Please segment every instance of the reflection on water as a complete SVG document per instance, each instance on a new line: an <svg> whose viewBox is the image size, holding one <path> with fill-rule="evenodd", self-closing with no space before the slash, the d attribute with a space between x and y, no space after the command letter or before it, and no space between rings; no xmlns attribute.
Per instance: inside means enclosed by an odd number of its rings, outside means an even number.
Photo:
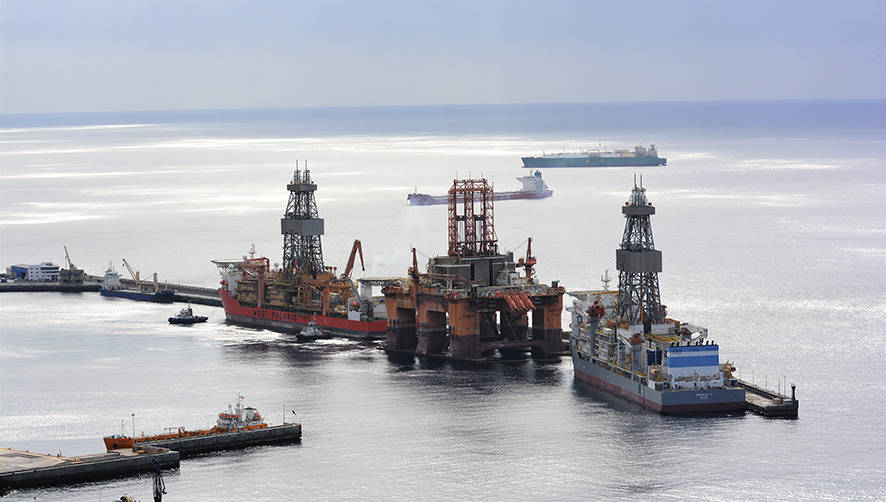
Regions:
<svg viewBox="0 0 886 502"><path fill-rule="evenodd" d="M644 127L626 127L625 107L603 110L591 120L566 105L550 117L529 106L524 117L485 107L461 121L434 121L399 110L380 122L299 121L286 114L232 123L140 119L141 127L27 128L8 124L0 157L3 167L0 189L0 252L5 264L61 259L64 243L76 264L95 274L120 256L166 280L212 287L219 279L209 259L241 256L252 242L274 262L280 255L279 222L294 159L308 159L318 181L319 212L326 221L325 261L340 266L355 236L363 242L368 276L403 276L410 264L410 246L431 257L445 249L446 208L412 208L404 200L415 184L442 193L456 173L482 173L501 187L522 174L518 155L590 140L629 145L650 136L670 159L667 168L642 170L656 208L655 237L666 264L660 278L663 300L676 317L709 327L725 358L735 361L745 377L782 374L799 384L800 418L790 422L755 417L666 417L575 382L568 357L552 363L517 357L482 365L385 353L373 342L333 339L303 345L283 340L279 333L226 324L221 309L205 307L209 322L183 330L165 321L177 309L89 294L0 294L0 444L24 449L85 453L101 449L101 436L115 432L135 412L137 429L149 432L177 426L204 427L240 393L274 424L294 408L305 428L302 445L258 448L191 459L166 477L170 499L305 499L595 499L749 499L842 498L886 499L886 489L875 468L884 448L882 402L870 394L886 373L886 339L875 336L886 322L886 238L882 119L873 120L867 104L861 120L803 121L780 109L753 127L691 129L668 113L654 114L643 104ZM548 200L496 202L496 232L503 247L533 237L540 281L558 280L570 290L598 287L600 273L609 267L624 223L618 209L629 191L632 172L621 169L546 170L545 178L556 194ZM149 478L135 477L66 488L20 492L3 500L94 500L128 493L144 500L149 496ZM712 103L712 109L757 116L767 104L743 104L737 108ZM846 333L862 336L864 343L847 342Z"/></svg>

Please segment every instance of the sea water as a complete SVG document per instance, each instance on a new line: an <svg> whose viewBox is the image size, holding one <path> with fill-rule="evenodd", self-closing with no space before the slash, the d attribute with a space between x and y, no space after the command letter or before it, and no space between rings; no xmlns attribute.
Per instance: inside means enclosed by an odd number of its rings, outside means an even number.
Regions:
<svg viewBox="0 0 886 502"><path fill-rule="evenodd" d="M886 498L884 398L886 288L886 101L585 104L168 112L0 116L0 260L3 265L63 260L66 245L74 264L98 276L125 257L144 277L156 271L162 280L215 288L220 279L210 259L242 257L253 243L259 254L281 262L280 224L296 159L312 171L320 216L325 219L325 264L343 267L354 238L362 240L367 276L405 276L415 246L421 262L447 250L446 206L409 207L405 196L412 191L444 194L454 177L486 177L500 190L516 190L523 154L655 143L667 167L542 170L553 198L495 203L495 221L499 247L521 257L531 236L540 281L558 281L569 290L598 288L605 269L614 275L614 257L625 223L619 209L640 177L657 212L652 218L656 247L662 251L661 298L674 318L705 326L743 379L776 389L796 382L801 416L796 420L769 420L753 415L713 418L663 417L574 382L571 360L474 365L387 356L373 344L337 339L294 345L273 332L227 325L221 308L194 307L209 322L185 328L165 322L179 307L101 297L97 294L11 293L0 295L0 446L71 455L101 452L103 435L205 427L241 394L273 424L296 419L305 425L300 445L250 448L184 460L179 470L164 472L169 499L569 499L879 499ZM124 494L150 499L149 475L12 493L7 500L112 500Z"/></svg>

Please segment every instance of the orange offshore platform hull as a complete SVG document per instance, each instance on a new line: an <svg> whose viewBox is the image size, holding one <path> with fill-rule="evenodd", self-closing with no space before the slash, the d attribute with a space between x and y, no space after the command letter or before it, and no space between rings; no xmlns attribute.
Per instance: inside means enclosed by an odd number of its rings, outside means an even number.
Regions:
<svg viewBox="0 0 886 502"><path fill-rule="evenodd" d="M320 329L337 335L354 338L385 339L387 331L387 320L383 319L368 321L349 320L345 318L309 313L301 313L264 307L257 307L242 305L236 299L231 297L229 290L221 288L219 292L225 312L227 320L233 323L247 326L258 327L287 332L298 331L305 327L313 320Z"/></svg>

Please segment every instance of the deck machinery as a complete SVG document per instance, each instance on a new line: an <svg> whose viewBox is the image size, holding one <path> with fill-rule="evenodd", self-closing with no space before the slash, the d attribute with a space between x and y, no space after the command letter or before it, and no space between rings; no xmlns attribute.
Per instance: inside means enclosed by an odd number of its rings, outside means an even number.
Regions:
<svg viewBox="0 0 886 502"><path fill-rule="evenodd" d="M314 193L318 187L311 178L309 169L301 170L297 168L292 180L287 186L290 196L284 216L281 220L281 233L283 237L283 267L272 271L266 258L244 260L242 268L244 274L238 285L239 302L286 307L325 316L337 309L343 314L347 311L345 304L354 294L354 286L349 278L339 278L334 267L324 266L321 238L324 232L324 220L319 218Z"/></svg>
<svg viewBox="0 0 886 502"><path fill-rule="evenodd" d="M322 330L340 335L364 338L384 338L386 325L380 298L371 297L371 288L365 288L362 296L350 276L358 251L362 262L362 245L355 239L344 275L339 275L336 267L325 265L320 238L324 232L324 220L319 217L315 196L317 184L312 180L309 169L300 170L297 165L292 181L287 184L289 200L281 222L281 233L283 237L283 266L271 268L269 259L255 256L254 249L241 260L214 260L223 278L220 293L227 320L237 323L283 330L302 329L314 321Z"/></svg>
<svg viewBox="0 0 886 502"><path fill-rule="evenodd" d="M490 356L497 350L502 353L531 351L533 355L542 357L562 351L561 314L564 289L555 281L550 285L540 284L534 274L533 268L537 261L531 254L531 238L527 247L527 255L515 263L512 251L502 255L498 249L494 225L493 189L486 179L454 180L448 194L448 255L430 258L426 273L419 272L415 248L412 252L413 265L406 280L383 288L388 319L386 350L415 353L419 355L437 355L466 360L480 360ZM517 272L519 268L525 269L522 275Z"/></svg>

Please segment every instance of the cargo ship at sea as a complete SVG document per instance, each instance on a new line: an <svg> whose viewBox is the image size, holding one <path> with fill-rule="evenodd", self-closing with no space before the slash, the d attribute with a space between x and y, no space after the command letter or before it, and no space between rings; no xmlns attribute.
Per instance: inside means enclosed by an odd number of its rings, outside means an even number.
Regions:
<svg viewBox="0 0 886 502"><path fill-rule="evenodd" d="M539 199L551 197L553 193L548 187L542 178L541 172L536 170L532 175L518 177L516 178L522 185L520 190L501 192L494 192L493 196L495 201L525 199ZM407 198L409 205L425 205L448 204L449 200L449 195L433 195L418 193L416 188L416 191L408 195Z"/></svg>
<svg viewBox="0 0 886 502"><path fill-rule="evenodd" d="M146 301L162 303L170 303L174 300L175 291L170 289L161 289L158 282L156 273L153 274L153 281L147 284L143 284L140 278L139 272L133 270L125 259L123 259L124 265L132 276L135 287L135 289L128 288L124 286L119 275L110 263L102 280L101 288L99 291L101 295L111 297L117 297L141 301Z"/></svg>
<svg viewBox="0 0 886 502"><path fill-rule="evenodd" d="M320 330L337 335L358 338L384 338L388 329L383 297L372 297L373 280L361 280L359 289L350 276L358 252L363 267L362 244L355 239L344 273L339 275L336 268L324 264L321 240L324 230L324 220L319 218L314 193L317 188L307 168L303 170L296 168L292 181L287 186L290 196L281 224L283 239L283 254L282 267L275 265L272 270L268 257L256 257L254 246L248 255L238 260L212 260L218 267L222 277L219 292L227 320L236 324L293 333L309 327L312 320Z"/></svg>
<svg viewBox="0 0 886 502"><path fill-rule="evenodd" d="M667 162L666 158L659 157L655 145L647 147L637 145L632 149L593 150L587 149L577 152L545 153L541 156L534 156L522 157L523 168L547 168L570 167L580 168L595 167L651 166L664 166Z"/></svg>
<svg viewBox="0 0 886 502"><path fill-rule="evenodd" d="M658 274L662 268L661 251L655 250L650 219L656 208L648 201L641 181L640 186L634 185L630 200L621 208L626 220L622 243L616 254L616 264L619 271L619 287L617 291L609 291L604 281L604 290L570 292L575 299L569 310L572 315L570 344L575 376L579 380L663 414L725 413L742 412L746 409L746 389L733 375L734 368L730 362L720 362L719 345L708 339L708 329L669 318L660 300Z"/></svg>

